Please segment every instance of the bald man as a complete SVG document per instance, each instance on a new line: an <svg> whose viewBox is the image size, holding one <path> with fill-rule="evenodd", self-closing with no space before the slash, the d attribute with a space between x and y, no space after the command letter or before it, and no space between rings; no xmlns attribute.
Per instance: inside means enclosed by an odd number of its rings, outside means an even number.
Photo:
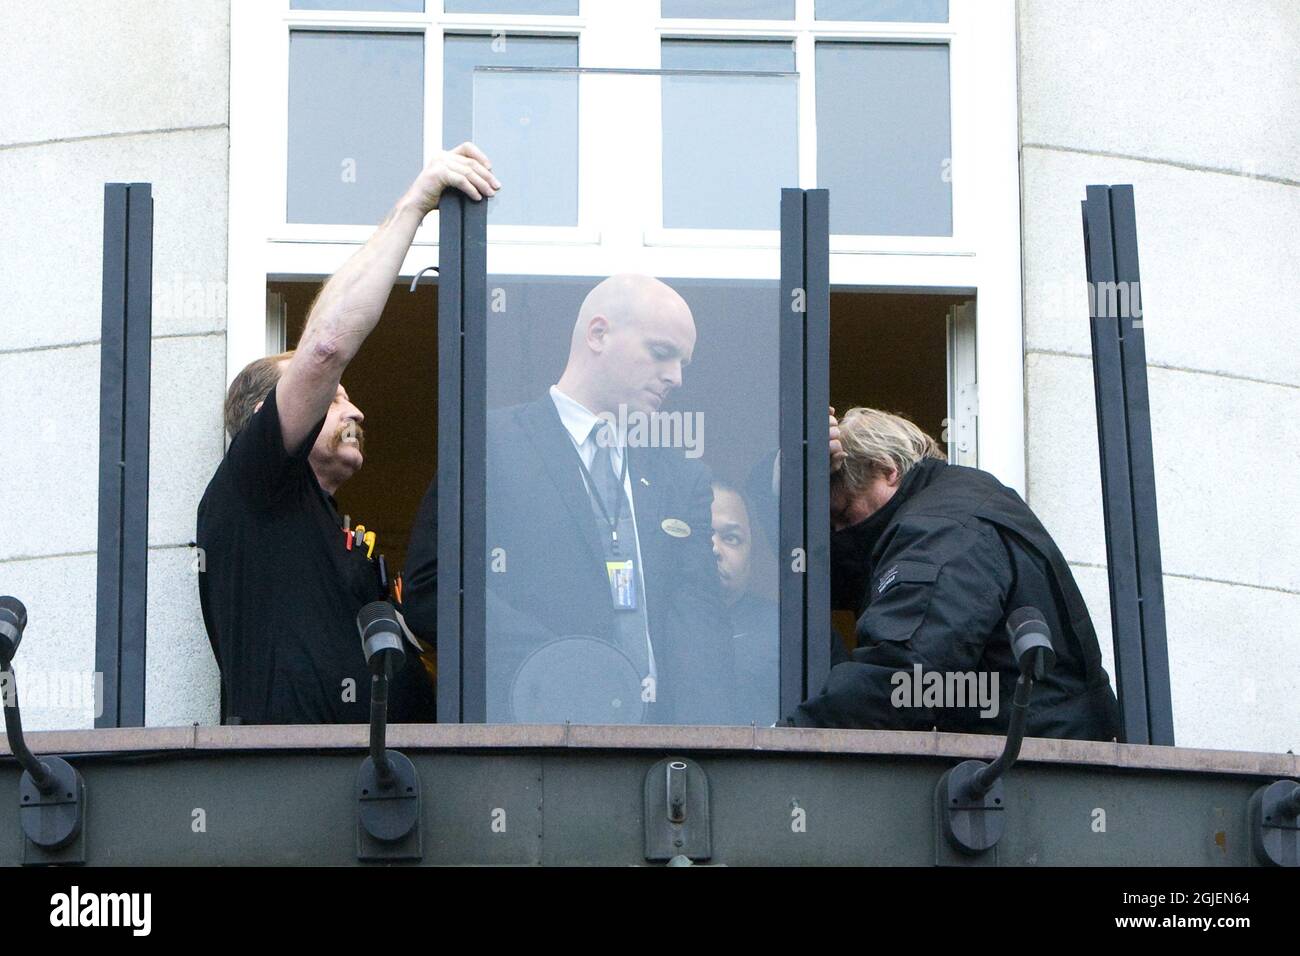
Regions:
<svg viewBox="0 0 1300 956"><path fill-rule="evenodd" d="M711 548L711 474L681 448L648 447L635 426L660 412L682 382L696 345L696 325L687 303L669 285L647 276L621 273L602 281L587 295L576 318L564 371L546 393L527 403L489 411L487 439L487 719L491 722L584 721L658 723L721 723L732 715L731 631ZM413 531L403 594L407 623L424 638L433 638L436 622L436 479L423 500Z"/></svg>

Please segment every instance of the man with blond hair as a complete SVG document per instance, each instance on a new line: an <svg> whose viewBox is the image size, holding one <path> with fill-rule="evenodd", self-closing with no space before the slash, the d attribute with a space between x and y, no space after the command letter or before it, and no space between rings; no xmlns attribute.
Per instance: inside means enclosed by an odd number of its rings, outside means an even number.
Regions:
<svg viewBox="0 0 1300 956"><path fill-rule="evenodd" d="M205 625L221 672L222 720L228 723L367 723L370 681L355 622L360 607L383 596L370 542L352 537L336 509L334 494L364 463L363 416L341 384L342 374L378 321L417 229L447 188L459 188L474 199L492 196L499 185L483 152L470 143L436 154L364 246L333 275L314 302L297 350L253 361L231 383L225 406L225 423L232 442L198 505L196 540L202 555L199 591ZM404 718L401 674L393 690L394 719Z"/></svg>
<svg viewBox="0 0 1300 956"><path fill-rule="evenodd" d="M801 704L785 723L800 726L1006 733L1018 668L1004 627L1010 613L1028 605L1044 613L1056 655L1056 665L1035 686L1026 731L1030 736L1103 740L1114 739L1118 726L1117 706L1086 605L1059 549L1020 496L985 471L948 464L937 443L906 418L867 408L852 408L838 422L831 416L832 601L857 613L857 645L849 661L833 666L824 691ZM958 700L899 689L921 678L928 688L996 687L995 701Z"/></svg>

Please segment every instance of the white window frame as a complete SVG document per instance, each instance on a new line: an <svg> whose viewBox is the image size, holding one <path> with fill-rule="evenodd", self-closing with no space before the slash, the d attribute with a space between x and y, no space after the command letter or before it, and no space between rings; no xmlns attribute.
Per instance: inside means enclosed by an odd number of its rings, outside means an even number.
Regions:
<svg viewBox="0 0 1300 956"><path fill-rule="evenodd" d="M799 186L816 187L815 44L820 41L939 41L950 46L954 234L949 237L831 236L830 276L833 287L969 295L978 299L979 463L1023 494L1025 489L1017 62L1015 0L951 0L948 23L872 23L814 20L814 0L797 0L794 21L754 21L660 18L658 0L582 0L578 17L441 14L441 0L427 0L424 14L289 10L289 0L231 0L231 33L228 378L266 350L266 283L272 279L311 279L329 276L367 239L373 227L286 224L288 34L292 28L425 32L424 141L426 158L441 146L443 39L447 32L577 36L580 67L659 69L662 39L793 39L798 73ZM580 222L578 227L489 227L489 269L502 274L602 275L629 268L667 277L774 278L779 272L779 237L775 231L643 228L636 243L621 229L616 237ZM404 277L437 263L437 213L428 216L401 268ZM616 185L593 179L616 172L588 168L581 186L605 194ZM648 164L658 171L658 153ZM657 116L659 102L646 105Z"/></svg>

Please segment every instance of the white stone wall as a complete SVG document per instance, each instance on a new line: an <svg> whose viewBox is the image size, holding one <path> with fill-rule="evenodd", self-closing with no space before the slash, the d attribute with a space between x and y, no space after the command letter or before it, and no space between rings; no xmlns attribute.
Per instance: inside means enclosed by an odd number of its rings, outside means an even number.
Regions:
<svg viewBox="0 0 1300 956"><path fill-rule="evenodd" d="M25 601L30 621L16 665L21 690L51 676L94 671L103 183L150 181L155 202L148 628L147 723L154 726L217 721L217 674L199 614L192 549L197 500L222 453L221 403L224 390L228 145L229 0L106 0L21 3L4 0L0 20L0 408L7 428L0 474L0 591ZM24 691L24 725L34 729L90 727L91 706L46 706Z"/></svg>
<svg viewBox="0 0 1300 956"><path fill-rule="evenodd" d="M1300 299L1300 5L1291 0L1249 0L1229 6L1202 0L1019 0L1028 499L1057 538L1089 600L1111 669L1110 620L1079 202L1088 184L1133 184L1135 191L1176 737L1179 745L1283 752L1300 745L1300 402L1297 319Z"/></svg>

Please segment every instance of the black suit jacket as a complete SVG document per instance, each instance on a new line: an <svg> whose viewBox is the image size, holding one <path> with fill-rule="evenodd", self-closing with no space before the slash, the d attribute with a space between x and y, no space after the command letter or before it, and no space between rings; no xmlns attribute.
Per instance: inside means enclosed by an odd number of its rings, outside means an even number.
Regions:
<svg viewBox="0 0 1300 956"><path fill-rule="evenodd" d="M488 416L487 499L489 718L494 719L515 670L528 654L546 641L575 634L607 638L615 627L600 533L580 471L578 454L548 394L533 402L491 411ZM729 620L723 601L711 544L711 475L702 462L686 458L681 449L632 447L628 459L645 588L647 615L657 674L656 700L649 719L658 722L718 724L732 719L733 680ZM436 625L436 477L423 500L412 535L403 593L407 623L420 635L432 640ZM671 518L685 523L691 534L680 538L665 531L662 522Z"/></svg>

